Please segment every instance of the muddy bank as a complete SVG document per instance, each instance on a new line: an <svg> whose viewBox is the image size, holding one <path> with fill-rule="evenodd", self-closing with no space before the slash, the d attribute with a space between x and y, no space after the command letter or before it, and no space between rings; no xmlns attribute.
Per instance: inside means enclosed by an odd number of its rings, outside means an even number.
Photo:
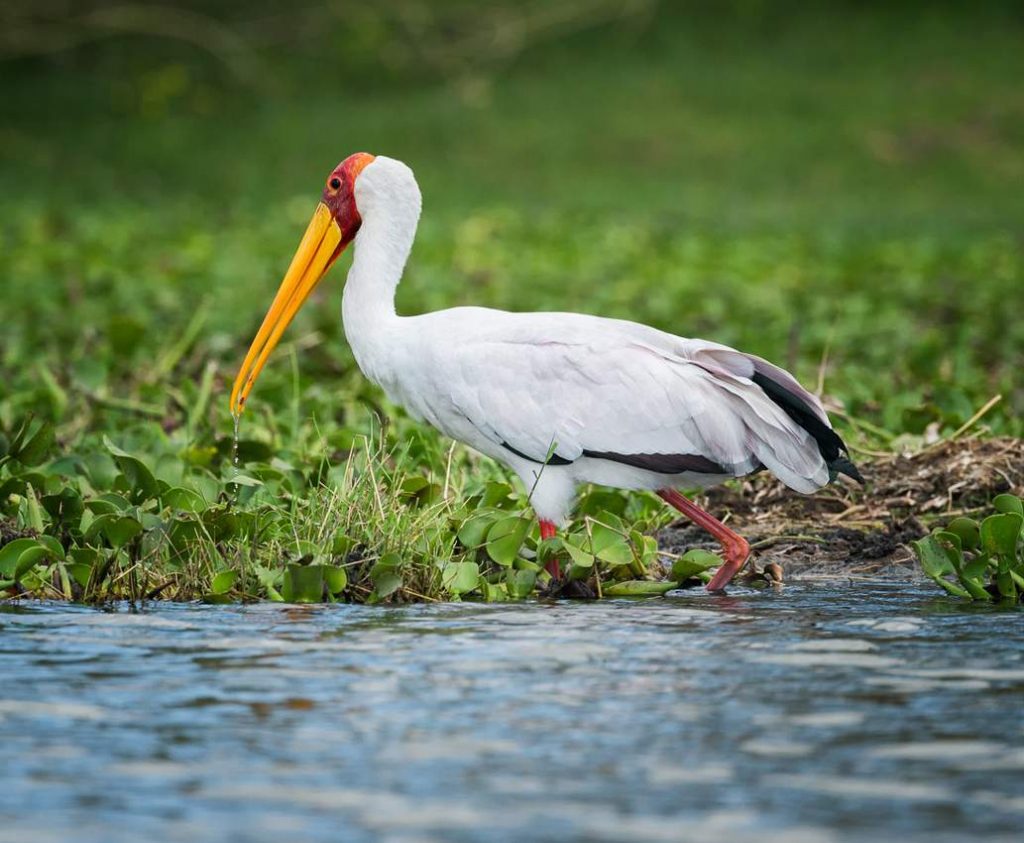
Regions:
<svg viewBox="0 0 1024 843"><path fill-rule="evenodd" d="M766 473L708 491L696 501L746 537L754 549L753 562L758 568L775 561L781 564L786 575L917 577L916 563L908 543L956 515L981 513L992 496L1003 492L1024 493L1024 441L1010 438L992 438L939 443L916 454L896 454L867 460L857 457L867 484L863 487L841 481L810 497L792 492ZM679 553L694 547L716 548L705 533L681 518L657 536L662 550Z"/></svg>

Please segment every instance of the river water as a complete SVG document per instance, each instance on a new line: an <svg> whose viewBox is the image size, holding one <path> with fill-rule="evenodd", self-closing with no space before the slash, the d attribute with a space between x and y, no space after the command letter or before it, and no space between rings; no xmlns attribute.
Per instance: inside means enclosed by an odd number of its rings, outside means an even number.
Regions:
<svg viewBox="0 0 1024 843"><path fill-rule="evenodd" d="M386 841L392 843L443 841L887 841L1019 840L1024 818L1024 613L969 606L912 584L844 583L788 585L781 592L737 589L727 597L687 591L663 599L503 605L453 604L393 608L155 605L141 612L33 604L0 606L0 843L160 841Z"/></svg>

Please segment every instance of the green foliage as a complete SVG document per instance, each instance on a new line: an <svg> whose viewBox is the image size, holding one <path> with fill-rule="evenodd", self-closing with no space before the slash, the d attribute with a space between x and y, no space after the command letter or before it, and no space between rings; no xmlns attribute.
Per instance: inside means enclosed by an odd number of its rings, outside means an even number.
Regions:
<svg viewBox="0 0 1024 843"><path fill-rule="evenodd" d="M953 519L945 529L939 529L913 544L923 571L948 593L961 597L984 601L1002 600L1015 603L1024 599L1024 502L1014 495L1002 494L993 499L992 508L996 511L979 522L973 518L961 517Z"/></svg>

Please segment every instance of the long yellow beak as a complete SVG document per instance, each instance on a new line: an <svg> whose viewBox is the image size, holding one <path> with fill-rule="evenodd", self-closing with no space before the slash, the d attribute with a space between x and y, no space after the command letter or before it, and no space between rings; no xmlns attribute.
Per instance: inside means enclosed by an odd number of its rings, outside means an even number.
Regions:
<svg viewBox="0 0 1024 843"><path fill-rule="evenodd" d="M342 240L343 233L326 205L322 201L317 207L274 299L235 379L230 400L232 414L237 417L242 413L248 396L258 376L286 328L328 269Z"/></svg>

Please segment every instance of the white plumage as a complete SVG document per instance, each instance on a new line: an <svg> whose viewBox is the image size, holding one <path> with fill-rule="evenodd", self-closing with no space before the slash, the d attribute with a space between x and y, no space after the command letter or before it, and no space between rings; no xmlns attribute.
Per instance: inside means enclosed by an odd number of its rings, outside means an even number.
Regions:
<svg viewBox="0 0 1024 843"><path fill-rule="evenodd" d="M395 315L394 292L413 242L421 198L412 171L400 161L378 156L355 181L355 197L362 221L343 297L343 326L359 366L367 377L384 388L390 399L448 435L511 467L533 493L532 505L540 518L558 523L565 519L578 484L595 483L630 489L659 489L666 486L703 487L765 466L790 487L806 494L829 482L829 470L814 438L751 380L756 365L794 387L825 424L828 420L817 398L799 387L792 377L767 362L712 342L681 338L634 322L570 313L515 313L476 307L462 307L409 317ZM626 455L700 455L728 470L728 474L689 472L668 474L583 455L585 451ZM566 461L568 465L545 464L549 454Z"/></svg>

